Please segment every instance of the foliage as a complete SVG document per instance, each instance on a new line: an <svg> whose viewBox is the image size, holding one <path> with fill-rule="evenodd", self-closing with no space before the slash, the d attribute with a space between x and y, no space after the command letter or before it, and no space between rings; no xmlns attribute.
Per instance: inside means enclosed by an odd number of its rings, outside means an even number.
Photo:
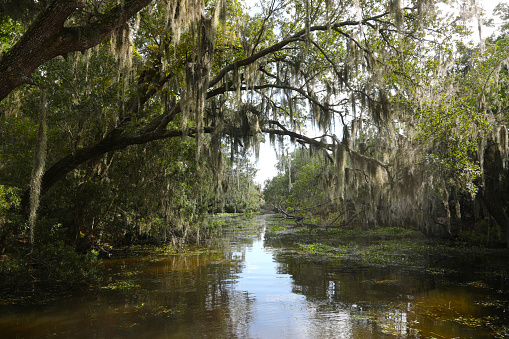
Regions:
<svg viewBox="0 0 509 339"><path fill-rule="evenodd" d="M16 21L11 18L5 18L4 15L0 14L0 55L6 52L15 42L17 40L22 36L23 31L22 24Z"/></svg>
<svg viewBox="0 0 509 339"><path fill-rule="evenodd" d="M207 227L211 229L220 229L226 226L226 222L222 219L218 218L212 218L210 219L209 219Z"/></svg>
<svg viewBox="0 0 509 339"><path fill-rule="evenodd" d="M301 250L307 253L316 254L324 254L331 251L336 250L332 247L321 243L306 244L300 243L298 244L300 249Z"/></svg>
<svg viewBox="0 0 509 339"><path fill-rule="evenodd" d="M97 278L101 268L101 261L98 257L98 251L91 251L85 254L77 253L74 248L66 245L61 242L45 244L39 248L37 248L31 253L30 264L34 266L34 270L39 271L42 276L54 281L61 281L67 284L77 284L84 283Z"/></svg>
<svg viewBox="0 0 509 339"><path fill-rule="evenodd" d="M0 185L0 225L3 225L7 223L12 222L8 218L13 215L13 214L20 205L19 189L17 189L14 187Z"/></svg>
<svg viewBox="0 0 509 339"><path fill-rule="evenodd" d="M12 248L15 244L16 240L13 234L24 231L24 224L19 215L20 199L20 192L17 188L9 186L0 185L0 253L3 253L7 249Z"/></svg>
<svg viewBox="0 0 509 339"><path fill-rule="evenodd" d="M437 172L441 173L458 188L474 196L478 189L475 184L481 175L481 171L478 160L471 155L477 154L477 149L484 136L482 132L473 136L473 130L485 131L487 127L486 120L475 107L471 107L465 98L460 99L451 97L438 99L437 104L424 105L418 110L417 127L418 133L415 140L421 144L425 144L430 153L423 155L423 161Z"/></svg>
<svg viewBox="0 0 509 339"><path fill-rule="evenodd" d="M324 173L330 168L323 157L313 157L305 150L299 149L285 157L281 157L276 166L280 169L278 175L265 183L264 192L265 201L269 204L295 215L296 217L309 219L313 223L321 223L337 209L337 203L332 201L324 180Z"/></svg>
<svg viewBox="0 0 509 339"><path fill-rule="evenodd" d="M31 251L27 253L20 251L16 256L10 256L3 260L0 269L0 273L4 286L11 284L27 284L36 281L47 283L60 284L67 287L76 287L97 280L100 276L102 268L101 261L98 257L98 251L91 251L85 254L76 252L74 248L64 244L61 240L53 243L46 243L36 247Z"/></svg>
<svg viewBox="0 0 509 339"><path fill-rule="evenodd" d="M213 205L215 210L233 213L243 213L248 214L259 210L262 203L260 188L254 181L256 170L251 162L247 159L234 159L234 162L229 159L225 159L226 166L223 170L223 178L221 182L220 191L213 196L214 200Z"/></svg>
<svg viewBox="0 0 509 339"><path fill-rule="evenodd" d="M225 196L230 195L229 207L240 211L257 210L260 203L256 187L253 183L254 172L251 165L245 164L246 172L241 175L242 185L229 185L225 182L234 180L232 174L226 176L224 185L232 188L219 196L213 187L223 186L221 177L215 184L213 168L206 163L210 160L203 158L201 164L196 161L196 143L192 137L185 140L171 140L133 147L123 153L111 154L94 159L60 182L57 189L46 194L39 218L50 220L39 223L37 236L49 240L55 222L60 225L59 237L81 250L108 245L130 244L140 239L151 238L160 241L200 241L208 232L204 219L211 206L220 206ZM109 54L109 46L102 46L86 56L75 55L66 59L53 59L43 67L47 75L42 81L54 84L48 87L49 137L50 148L48 163L54 163L69 151L73 152L93 142L118 122L123 92L127 89L128 79L121 80L115 58ZM27 187L32 155L30 151L35 140L39 90L35 88L28 92L17 114L8 116L0 127L6 142L0 150L5 165L0 168L1 181L20 188ZM159 110L164 103L154 101L151 105L151 110ZM26 138L18 138L14 136L26 134Z"/></svg>
<svg viewBox="0 0 509 339"><path fill-rule="evenodd" d="M213 227L207 227L207 213L221 211L253 213L262 203L260 188L254 184L255 167L244 157L250 149L255 153L264 133L275 146L284 146L283 136L308 149L281 155L278 176L265 185L265 200L293 217L326 226L351 224L412 225L433 234L445 224L443 233L454 235L453 219L461 219L458 204L479 194L488 206L496 206L486 193L485 171L496 171L497 157L483 157L488 145L498 144L501 161L507 161L507 147L501 147L506 119L506 43L502 38L476 54L459 42L466 34L465 21L437 11L434 2L420 1L402 9L397 1L365 2L261 1L259 11L248 12L241 1L198 1L178 3L174 2L129 1L119 7L115 1L88 2L63 14L57 5L41 11L46 2L31 3L30 16L18 15L14 9L0 18L1 32L13 33L0 38L2 52L0 67L9 66L11 54L20 52L18 60L31 59L31 49L23 49L24 38L41 27L34 15L62 14L62 26L47 24L57 37L83 29L83 45L76 49L72 42L54 47L50 40L44 50L65 48L64 58L49 55L15 84L32 84L10 89L10 96L3 100L0 124L0 184L22 190L28 188L39 116L47 111L48 131L47 167L41 183L42 200L36 236L43 240L58 238L82 251L114 245L130 245L139 240L169 242L176 246L188 241L200 241ZM302 128L310 122L320 129L320 137L308 137ZM20 215L25 216L30 203L28 190L21 194ZM18 221L12 236L23 236L22 222ZM127 22L115 20L126 11ZM43 87L48 100L41 102Z"/></svg>

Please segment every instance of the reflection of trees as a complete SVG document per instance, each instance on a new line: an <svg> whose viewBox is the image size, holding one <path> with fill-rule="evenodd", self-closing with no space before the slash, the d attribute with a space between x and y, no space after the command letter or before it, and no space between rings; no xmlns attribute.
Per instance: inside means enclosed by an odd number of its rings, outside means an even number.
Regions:
<svg viewBox="0 0 509 339"><path fill-rule="evenodd" d="M179 332L185 333L187 336L198 337L205 332L215 333L220 336L234 338L238 330L236 320L238 312L247 313L249 301L236 294L233 282L235 275L240 272L243 258L227 252L220 257L216 256L178 256L174 259L179 261L178 266L184 264L185 270L174 270L166 272L161 280L161 288L156 291L160 292L155 296L156 303L166 305L170 308L177 306L178 310L176 316L165 321L167 328L172 328L172 335ZM233 302L237 309L230 307ZM238 310L242 305L244 309Z"/></svg>
<svg viewBox="0 0 509 339"><path fill-rule="evenodd" d="M312 318L321 319L318 323L323 332L333 328L337 331L351 331L358 334L365 333L369 336L373 333L380 333L405 335L414 330L409 328L410 320L415 319L415 314L409 312L400 305L407 305L417 296L433 288L433 281L424 278L424 275L418 272L405 272L392 268L360 267L348 261L323 261L317 262L310 258L280 253L275 255L276 260L279 264L278 272L291 275L293 281L292 292L303 295L312 304L310 308L315 314ZM315 326L316 322L312 322L309 326ZM346 328L348 324L352 325L351 329ZM328 334L321 332L324 336Z"/></svg>
<svg viewBox="0 0 509 339"><path fill-rule="evenodd" d="M433 281L420 272L411 272L389 267L382 268L378 267L362 267L353 262L344 260L330 261L323 260L317 262L310 258L279 253L275 255L279 266L279 272L291 275L293 279L293 289L295 293L303 294L311 301L323 301L328 299L348 304L354 304L360 301L367 301L375 303L382 303L407 300L418 293L428 290L433 287Z"/></svg>
<svg viewBox="0 0 509 339"><path fill-rule="evenodd" d="M242 269L244 257L242 252L227 252L223 253L171 256L164 260L149 263L141 272L130 277L129 282L140 287L113 292L119 297L115 303L112 295L107 295L104 303L110 306L106 309L100 308L95 310L95 325L102 332L105 327L114 328L112 336L129 334L135 337L203 337L203 333L212 333L217 337L231 338L242 337L247 331L248 318L251 301L247 295L236 291L234 283L236 276ZM124 269L125 273L134 268L128 265Z"/></svg>
<svg viewBox="0 0 509 339"><path fill-rule="evenodd" d="M233 328L231 330L232 334L231 338L249 338L249 325L253 320L253 312L251 311L255 300L249 296L248 292L242 291L234 291L231 299L230 300L229 310L230 310L229 316L230 324Z"/></svg>

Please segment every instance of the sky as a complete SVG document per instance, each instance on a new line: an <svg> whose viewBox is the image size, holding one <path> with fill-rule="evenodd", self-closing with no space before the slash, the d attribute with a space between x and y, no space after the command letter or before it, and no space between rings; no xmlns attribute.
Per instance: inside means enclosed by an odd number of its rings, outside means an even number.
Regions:
<svg viewBox="0 0 509 339"><path fill-rule="evenodd" d="M277 160L277 156L274 147L270 146L267 136L266 142L260 145L259 159L257 161L254 156L251 158L257 169L257 173L255 179L255 181L263 186L264 181L277 175L277 171L275 167ZM508 1L486 0L476 0L479 1L486 12L488 17L492 17L493 10L496 5L500 2L506 2ZM478 34L476 30L473 31L474 39L478 40ZM491 33L487 31L483 32L483 37L489 36ZM247 1L250 5L255 2L254 0Z"/></svg>

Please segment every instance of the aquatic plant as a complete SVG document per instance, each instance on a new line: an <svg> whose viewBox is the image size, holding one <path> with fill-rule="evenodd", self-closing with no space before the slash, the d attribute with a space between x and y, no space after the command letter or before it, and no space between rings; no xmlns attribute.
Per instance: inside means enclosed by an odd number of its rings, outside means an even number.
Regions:
<svg viewBox="0 0 509 339"><path fill-rule="evenodd" d="M304 252L314 254L325 254L332 253L336 251L336 248L320 243L304 244L306 243L298 243L299 248Z"/></svg>

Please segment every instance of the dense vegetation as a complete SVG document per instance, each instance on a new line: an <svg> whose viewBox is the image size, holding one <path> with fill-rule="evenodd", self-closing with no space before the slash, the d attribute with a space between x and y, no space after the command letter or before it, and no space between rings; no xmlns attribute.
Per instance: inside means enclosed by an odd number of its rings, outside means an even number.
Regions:
<svg viewBox="0 0 509 339"><path fill-rule="evenodd" d="M412 87L412 93L404 93L404 87L400 87L391 98L391 111L381 113L391 115L385 117L365 111L357 112L339 141L341 147L316 155L301 148L281 156L278 165L278 175L265 183L264 199L286 218L295 219L300 225L348 228L356 227L397 226L419 230L429 236L443 236L482 245L509 245L508 211L509 205L508 186L507 86L508 43L506 39L506 26L502 26L500 30L479 44L467 44L462 40L454 41L444 61L443 54L428 62L435 65L416 80L427 86ZM494 13L507 21L507 5L499 4Z"/></svg>
<svg viewBox="0 0 509 339"><path fill-rule="evenodd" d="M363 222L369 224L405 225L424 230L429 234L469 232L494 235L498 243L509 243L507 172L507 45L505 31L477 46L463 42L469 20L483 17L479 9L458 1L452 15L441 11L437 1L415 0L402 7L401 1L264 1L251 11L239 0L120 1L2 1L0 9L0 251L10 255L31 252L17 267L41 267L39 251L73 259L74 253L107 253L111 247L127 246L139 240L169 242L179 245L208 236L215 225L207 221L207 214L218 211L245 212L257 210L262 202L260 188L253 183L254 169L245 156L250 151L257 153L257 144L267 136L278 149L288 140L308 150L295 153L280 164L281 175L266 185L267 200L287 212L307 210L300 218L313 217L315 223ZM309 123L319 127L320 137L308 137L304 130ZM498 12L505 19L507 8L500 5Z"/></svg>

